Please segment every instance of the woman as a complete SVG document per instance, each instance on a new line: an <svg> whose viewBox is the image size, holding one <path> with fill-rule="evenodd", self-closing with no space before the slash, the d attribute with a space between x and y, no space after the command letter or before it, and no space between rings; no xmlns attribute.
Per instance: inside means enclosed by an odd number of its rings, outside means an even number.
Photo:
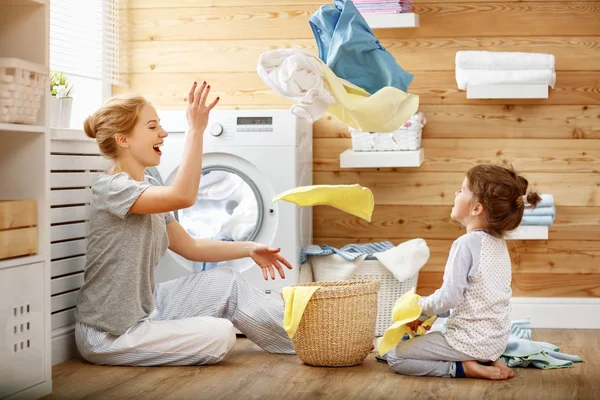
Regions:
<svg viewBox="0 0 600 400"><path fill-rule="evenodd" d="M91 363L115 365L197 365L218 363L235 345L235 327L267 352L294 354L290 340L283 328L283 303L269 297L250 285L241 275L229 268L218 268L156 285L154 281L154 269L168 248L191 261L215 262L251 257L262 270L264 279L275 279L275 269L284 279L282 264L291 269L291 265L274 248L251 242L226 242L192 238L169 212L194 205L201 174L204 133L210 112L219 101L218 97L206 106L210 85L193 83L188 96L187 117L189 129L180 166L172 186L154 186L143 180L146 167L159 165L161 155L160 148L167 133L161 128L156 110L140 96L124 96L112 98L84 122L84 130L89 137L96 139L102 154L115 162L110 174L101 174L93 184L87 256L83 285L79 292L76 313L76 342L81 355Z"/></svg>

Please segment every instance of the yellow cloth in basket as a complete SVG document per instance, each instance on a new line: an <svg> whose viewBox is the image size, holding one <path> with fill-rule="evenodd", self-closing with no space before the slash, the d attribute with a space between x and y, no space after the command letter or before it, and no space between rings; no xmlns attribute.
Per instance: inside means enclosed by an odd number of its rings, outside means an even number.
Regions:
<svg viewBox="0 0 600 400"><path fill-rule="evenodd" d="M383 337L378 339L378 353L382 356L386 354L391 350L396 347L406 333L411 338L417 335L423 335L428 331L424 328L431 326L436 317L433 316L424 321L419 327L416 333L405 324L417 320L421 315L422 309L418 303L421 297L415 293L415 288L412 289L399 298L394 305L392 312L392 324L384 333Z"/></svg>
<svg viewBox="0 0 600 400"><path fill-rule="evenodd" d="M318 185L298 187L284 192L274 197L273 202L281 200L292 202L301 207L319 205L328 205L336 208L370 222L374 206L374 197L372 192L369 188L363 187L357 184L351 185Z"/></svg>
<svg viewBox="0 0 600 400"><path fill-rule="evenodd" d="M283 326L289 337L293 338L300 323L302 316L307 305L313 295L321 286L297 286L295 287L284 287L282 290L282 296L285 304L285 308Z"/></svg>

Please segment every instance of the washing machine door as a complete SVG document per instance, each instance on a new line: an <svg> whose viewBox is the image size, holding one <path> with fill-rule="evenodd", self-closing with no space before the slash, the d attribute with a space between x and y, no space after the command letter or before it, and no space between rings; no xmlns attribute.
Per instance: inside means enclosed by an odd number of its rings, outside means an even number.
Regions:
<svg viewBox="0 0 600 400"><path fill-rule="evenodd" d="M276 230L276 221L265 216L274 213L273 206L267 206L266 199L272 199L273 190L263 175L257 168L246 160L228 153L204 153L202 173L195 204L191 207L173 212L175 218L190 235L195 238L223 241L258 241L262 243L271 243ZM173 260L164 267L180 269L179 271L165 271L172 277L209 270L224 265L232 267L242 273L256 267L252 259L246 258L221 262L200 262L188 260L169 250L167 255ZM171 185L177 172L176 168L164 184ZM271 207L267 212L266 207Z"/></svg>

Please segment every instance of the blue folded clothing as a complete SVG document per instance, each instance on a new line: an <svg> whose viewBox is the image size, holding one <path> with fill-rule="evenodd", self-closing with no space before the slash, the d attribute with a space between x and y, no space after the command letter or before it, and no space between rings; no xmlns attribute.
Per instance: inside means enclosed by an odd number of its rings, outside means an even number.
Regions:
<svg viewBox="0 0 600 400"><path fill-rule="evenodd" d="M539 206L535 208L525 208L524 213L524 217L525 215L530 216L550 216L554 217L556 212L556 210L554 206L548 207L539 207Z"/></svg>
<svg viewBox="0 0 600 400"><path fill-rule="evenodd" d="M339 249L333 247L328 245L324 245L321 247L317 245L311 245L302 250L301 255L301 264L304 264L307 260L309 256L327 256L335 253L341 256L346 260L351 261L362 255L366 255L368 256L378 252L382 252L390 249L394 247L393 243L386 241L381 242L357 244L349 244Z"/></svg>
<svg viewBox="0 0 600 400"><path fill-rule="evenodd" d="M540 196L542 200L540 201L542 202L538 203L536 208L547 207L555 206L554 205L553 195L551 194L541 194Z"/></svg>
<svg viewBox="0 0 600 400"><path fill-rule="evenodd" d="M521 221L520 225L539 226L550 226L553 224L554 220L554 216L546 216L524 215Z"/></svg>

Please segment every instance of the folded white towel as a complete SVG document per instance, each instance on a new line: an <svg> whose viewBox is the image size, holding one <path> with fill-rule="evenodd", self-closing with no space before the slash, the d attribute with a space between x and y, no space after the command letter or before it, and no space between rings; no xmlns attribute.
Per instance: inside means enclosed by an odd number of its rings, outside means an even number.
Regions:
<svg viewBox="0 0 600 400"><path fill-rule="evenodd" d="M337 254L332 254L325 256L318 256L310 257L310 261L315 282L326 281L333 281L348 280L352 278L358 268L362 263L366 257L366 255L359 256L350 262Z"/></svg>
<svg viewBox="0 0 600 400"><path fill-rule="evenodd" d="M480 51L457 51L455 61L457 69L512 70L542 70L547 69L553 71L555 70L555 58L553 54L520 52L502 52Z"/></svg>
<svg viewBox="0 0 600 400"><path fill-rule="evenodd" d="M315 122L324 115L330 105L337 102L325 87L322 72L322 65L317 57L305 50L297 49L280 49L266 52L259 57L257 71L263 81L280 95L296 103L291 108L291 112L298 116Z"/></svg>
<svg viewBox="0 0 600 400"><path fill-rule="evenodd" d="M430 250L424 239L418 238L404 242L393 248L382 252L373 254L394 276L398 281L402 282L418 273L422 267L426 264L430 256Z"/></svg>
<svg viewBox="0 0 600 400"><path fill-rule="evenodd" d="M456 69L456 79L459 90L466 90L468 85L482 85L505 84L545 84L554 88L556 80L556 73L551 70L499 70L467 69Z"/></svg>

